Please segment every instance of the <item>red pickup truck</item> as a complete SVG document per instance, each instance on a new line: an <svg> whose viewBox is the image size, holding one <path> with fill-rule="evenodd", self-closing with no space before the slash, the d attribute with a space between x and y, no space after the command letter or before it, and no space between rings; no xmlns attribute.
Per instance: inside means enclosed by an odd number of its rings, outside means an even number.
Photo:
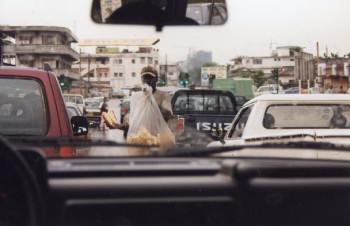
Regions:
<svg viewBox="0 0 350 226"><path fill-rule="evenodd" d="M56 77L53 73L45 71L30 68L8 67L0 67L0 134L4 136L36 136L59 137L71 137L74 135L85 135L88 131L85 119L77 117L69 119L60 87ZM52 150L45 149L44 152L48 155L55 155L68 156L73 155L74 149L62 149Z"/></svg>

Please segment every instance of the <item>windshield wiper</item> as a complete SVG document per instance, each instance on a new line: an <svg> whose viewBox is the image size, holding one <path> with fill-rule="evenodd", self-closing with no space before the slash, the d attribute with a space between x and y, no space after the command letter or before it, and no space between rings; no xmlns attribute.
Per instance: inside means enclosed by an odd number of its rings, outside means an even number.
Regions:
<svg viewBox="0 0 350 226"><path fill-rule="evenodd" d="M350 146L345 145L341 145L325 142L290 142L286 143L267 143L259 145L239 145L231 146L213 147L202 149L204 148L189 148L183 149L175 148L163 153L155 154L159 156L170 157L205 157L213 155L227 152L231 152L240 151L246 149L294 149L298 150L313 149L317 149L317 151L350 151Z"/></svg>

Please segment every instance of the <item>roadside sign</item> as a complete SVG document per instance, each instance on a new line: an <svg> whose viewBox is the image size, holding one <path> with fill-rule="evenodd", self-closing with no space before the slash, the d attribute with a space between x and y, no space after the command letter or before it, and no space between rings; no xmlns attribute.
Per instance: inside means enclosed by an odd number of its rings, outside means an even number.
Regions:
<svg viewBox="0 0 350 226"><path fill-rule="evenodd" d="M206 69L202 68L201 79L201 85L205 87L209 86L209 74Z"/></svg>
<svg viewBox="0 0 350 226"><path fill-rule="evenodd" d="M225 65L221 65L221 66L202 67L202 75L204 70L208 75L215 75L215 79L227 79L227 67Z"/></svg>

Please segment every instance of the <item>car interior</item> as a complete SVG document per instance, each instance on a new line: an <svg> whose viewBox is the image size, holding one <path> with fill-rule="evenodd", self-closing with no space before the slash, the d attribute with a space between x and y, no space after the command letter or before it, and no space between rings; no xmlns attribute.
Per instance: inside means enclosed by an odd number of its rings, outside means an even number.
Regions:
<svg viewBox="0 0 350 226"><path fill-rule="evenodd" d="M2 225L347 225L350 220L347 213L349 206L350 169L348 162L336 161L318 161L308 160L248 158L225 159L217 157L182 157L133 158L129 157L117 158L47 159L35 149L14 147L6 140L0 138L1 156L1 188L0 217Z"/></svg>

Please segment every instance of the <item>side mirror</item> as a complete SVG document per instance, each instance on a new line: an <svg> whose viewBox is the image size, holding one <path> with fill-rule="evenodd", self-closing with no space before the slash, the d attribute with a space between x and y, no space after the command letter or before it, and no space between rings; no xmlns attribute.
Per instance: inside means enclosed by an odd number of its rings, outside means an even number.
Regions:
<svg viewBox="0 0 350 226"><path fill-rule="evenodd" d="M223 130L219 129L216 129L218 130L212 132L211 136L216 140L219 141L224 144L225 143L224 139L225 135L225 132Z"/></svg>
<svg viewBox="0 0 350 226"><path fill-rule="evenodd" d="M73 116L71 119L71 123L74 136L78 136L87 135L88 133L89 122L88 121L86 117L82 116Z"/></svg>

